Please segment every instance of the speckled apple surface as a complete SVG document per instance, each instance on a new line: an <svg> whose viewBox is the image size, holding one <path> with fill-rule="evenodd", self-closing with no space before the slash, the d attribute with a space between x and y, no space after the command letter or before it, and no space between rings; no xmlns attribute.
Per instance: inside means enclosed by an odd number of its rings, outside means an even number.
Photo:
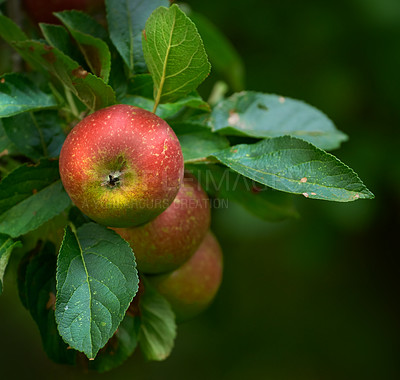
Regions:
<svg viewBox="0 0 400 380"><path fill-rule="evenodd" d="M151 220L168 208L179 191L183 178L183 156L179 142L173 131L166 122L151 112L136 107L119 104L99 110L85 118L74 127L67 137L61 150L59 166L62 183L75 205L85 214L100 224L113 227L127 227L141 225Z"/></svg>
<svg viewBox="0 0 400 380"><path fill-rule="evenodd" d="M214 235L209 231L198 249L190 259L179 268L167 274L155 275L146 277L151 283L170 303L175 313L178 322L182 322L191 319L206 309L216 295L222 280L223 262L222 252L219 244Z"/></svg>
<svg viewBox="0 0 400 380"><path fill-rule="evenodd" d="M152 221L142 226L131 228L114 228L131 246L135 255L138 268L142 273L160 273L174 270L188 260L200 245L209 228L211 219L209 198L198 182L193 176L186 174L182 185L172 204L161 214Z"/></svg>

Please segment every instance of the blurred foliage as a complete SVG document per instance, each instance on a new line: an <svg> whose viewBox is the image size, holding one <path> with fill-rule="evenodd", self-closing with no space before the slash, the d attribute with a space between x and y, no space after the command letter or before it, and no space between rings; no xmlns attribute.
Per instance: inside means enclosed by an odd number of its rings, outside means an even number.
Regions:
<svg viewBox="0 0 400 380"><path fill-rule="evenodd" d="M400 58L400 2L396 0L325 0L281 1L195 0L187 1L194 11L205 15L227 35L242 57L246 70L246 88L301 99L324 111L351 139L334 153L354 168L377 197L373 201L338 204L299 198L297 202L302 217L298 220L277 224L257 220L232 203L228 209L214 210L214 229L222 244L225 256L225 279L215 302L204 315L180 328L175 350L169 359L161 363L146 363L138 353L127 364L102 378L173 379L257 379L286 380L377 379L394 380L400 377L399 361L400 311L398 304L399 278L398 234L400 215L400 159L396 153L399 141L400 99L398 95ZM6 290L0 301L0 336L3 343L0 352L1 377L55 379L99 378L97 374L80 375L74 370L59 368L47 359L40 346L39 334L28 314L16 298L15 281L10 274L6 279ZM209 96L214 80L223 79L214 73L202 87L202 94Z"/></svg>

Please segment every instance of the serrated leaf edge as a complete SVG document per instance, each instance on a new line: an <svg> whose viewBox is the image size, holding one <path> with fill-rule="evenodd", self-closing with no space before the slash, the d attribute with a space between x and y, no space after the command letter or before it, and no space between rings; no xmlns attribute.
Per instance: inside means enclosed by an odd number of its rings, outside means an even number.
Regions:
<svg viewBox="0 0 400 380"><path fill-rule="evenodd" d="M357 192L338 187L327 186L317 183L307 182L314 185L328 189L332 189L331 188L344 190L347 192L354 194L353 200L364 199L373 199L375 196L364 184L355 171L341 161L335 156L329 153L305 140L288 135L287 135L277 137L263 140L264 141L268 140L288 138L301 141L306 144L312 149L316 150L325 155L329 156L330 160L335 162L350 172L363 188L362 190ZM231 152L239 147L248 145L250 144L239 144L210 155L218 160L218 161L236 171L229 163L229 158L224 162L218 158L218 153L230 151ZM264 184L279 191L295 194L307 194L307 197L317 199L328 200L325 198L318 197L312 194L288 191L281 189L270 184ZM284 177L281 177L277 174L250 168L253 171L262 173L273 177L282 178L289 182L297 183L300 181ZM240 174L257 182L260 182L255 176ZM344 200L328 199L330 200L342 202L346 202L349 200ZM249 167L237 162L236 164L245 168L249 168ZM293 150L288 148L280 150ZM298 150L302 148L295 148Z"/></svg>
<svg viewBox="0 0 400 380"><path fill-rule="evenodd" d="M67 234L67 230L69 227L76 241L80 251L80 255L83 263L87 279L89 279L89 277L87 269L83 255L83 250L77 236L77 231L75 227L72 223L69 223L64 230L64 234L62 242L60 247L59 252L61 252L65 241L65 237ZM57 259L56 285L57 292L56 297L56 306L59 299L58 295L59 293L58 288L59 290L59 276L60 270L59 272L58 257ZM108 339L103 346L99 348L99 349L94 356L92 350L89 355L85 352L78 349L72 346L72 348L76 349L77 351L84 352L90 360L94 360L95 356L96 356L98 351L106 345L109 339ZM59 328L59 319L56 312L56 321L57 329L60 335L64 341L68 344L71 342L66 342ZM126 308L122 314L124 315L129 307L129 303ZM128 243L126 243L129 247L131 251L133 256L135 256L131 248ZM87 283L90 290L90 282L87 280ZM90 291L90 301L92 296L92 292ZM90 334L90 342L92 342L92 337ZM138 281L138 275L136 270L136 276ZM111 230L108 231L113 232L117 235L117 233ZM92 311L90 309L90 315L92 315ZM126 276L121 272L124 277ZM93 347L92 343L91 345L92 349ZM123 317L120 322L121 324ZM134 263L136 264L136 259ZM118 268L118 266L114 265Z"/></svg>

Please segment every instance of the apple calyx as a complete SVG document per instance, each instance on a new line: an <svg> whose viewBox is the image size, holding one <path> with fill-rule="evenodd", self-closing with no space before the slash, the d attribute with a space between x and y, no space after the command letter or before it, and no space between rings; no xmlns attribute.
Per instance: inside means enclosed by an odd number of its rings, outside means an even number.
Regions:
<svg viewBox="0 0 400 380"><path fill-rule="evenodd" d="M114 188L116 186L120 184L120 177L122 173L120 172L114 172L110 174L109 174L107 179L104 184L105 185L110 188Z"/></svg>

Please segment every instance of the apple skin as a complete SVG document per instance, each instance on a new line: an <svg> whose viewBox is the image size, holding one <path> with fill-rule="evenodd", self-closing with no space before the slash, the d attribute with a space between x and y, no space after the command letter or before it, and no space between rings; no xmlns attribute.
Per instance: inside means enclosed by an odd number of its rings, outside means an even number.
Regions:
<svg viewBox="0 0 400 380"><path fill-rule="evenodd" d="M199 246L209 229L211 216L209 198L195 178L191 175L185 174L183 183L175 199L168 209L150 222L142 226L130 228L115 228L114 230L124 238L131 246L135 255L138 268L141 272L155 274L174 270L190 258Z"/></svg>
<svg viewBox="0 0 400 380"><path fill-rule="evenodd" d="M61 150L59 165L61 179L65 189L76 206L85 214L98 223L112 227L128 227L140 225L149 222L168 208L177 194L183 180L184 169L182 151L176 135L166 122L151 112L132 106L120 104L99 110L80 121L68 135Z"/></svg>
<svg viewBox="0 0 400 380"><path fill-rule="evenodd" d="M104 0L23 0L23 6L26 11L31 18L37 23L41 22L55 24L61 24L60 20L56 18L53 14L53 12L59 12L65 10L71 10L73 9L88 12L99 9L104 8Z"/></svg>
<svg viewBox="0 0 400 380"><path fill-rule="evenodd" d="M150 276L147 277L150 282L170 303L172 308L175 313L177 322L182 322L193 318L206 309L213 299L219 288L222 279L223 261L222 252L219 244L212 232L208 232L200 246L191 258L180 267L169 273Z"/></svg>

